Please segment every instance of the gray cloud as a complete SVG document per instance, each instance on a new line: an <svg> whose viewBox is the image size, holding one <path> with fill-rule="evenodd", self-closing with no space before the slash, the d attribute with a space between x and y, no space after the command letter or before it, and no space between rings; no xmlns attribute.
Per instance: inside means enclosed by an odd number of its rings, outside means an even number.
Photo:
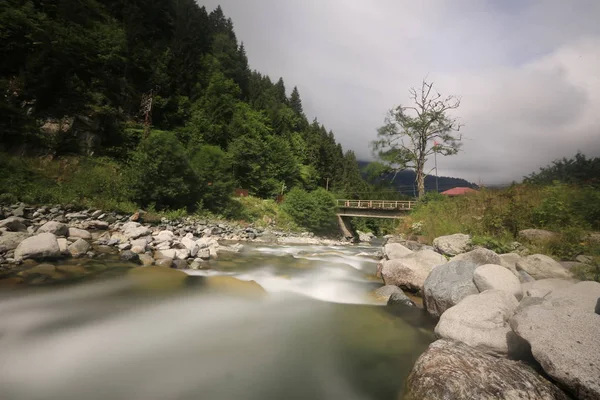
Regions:
<svg viewBox="0 0 600 400"><path fill-rule="evenodd" d="M283 76L288 89L298 85L309 118L316 116L332 130L345 148L354 150L361 159L372 158L368 143L373 140L387 110L396 105L408 103L408 88L419 84L425 75L432 79L441 93L461 95L463 102L456 114L465 124L463 131L466 137L462 153L456 156L438 159L440 174L460 177L489 184L515 181L557 158L573 155L578 149L590 156L600 156L600 26L597 21L600 5L597 0L535 0L529 1L433 0L415 1L380 0L373 2L361 0L209 0L198 2L211 10L220 3L225 13L233 19L238 38L244 41L252 67L275 78Z"/></svg>

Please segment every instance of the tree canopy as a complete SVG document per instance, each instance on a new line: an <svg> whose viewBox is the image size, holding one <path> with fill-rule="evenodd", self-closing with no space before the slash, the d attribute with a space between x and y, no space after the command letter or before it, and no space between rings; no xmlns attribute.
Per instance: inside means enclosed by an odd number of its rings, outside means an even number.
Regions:
<svg viewBox="0 0 600 400"><path fill-rule="evenodd" d="M424 179L427 174L425 167L428 157L436 153L444 156L456 154L460 147L462 136L456 133L460 130L461 125L458 120L450 115L451 111L460 108L460 99L455 96L444 97L433 88L433 83L423 80L420 89L411 88L409 91L413 106L398 106L390 110L386 116L384 125L378 129L378 139L372 143L373 148L379 158L393 169L398 170L409 168L415 169L419 198L423 197L425 193Z"/></svg>

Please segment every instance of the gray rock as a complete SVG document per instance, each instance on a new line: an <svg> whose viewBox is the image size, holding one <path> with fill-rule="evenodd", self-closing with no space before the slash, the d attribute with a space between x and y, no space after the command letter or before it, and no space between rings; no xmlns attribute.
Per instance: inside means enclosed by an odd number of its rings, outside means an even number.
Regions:
<svg viewBox="0 0 600 400"><path fill-rule="evenodd" d="M457 304L463 299L469 295L480 293L479 292L473 281L473 274L478 265L470 262L460 261L451 261L451 262L435 267L431 272L425 282L423 288L423 297L425 309L432 315L439 317L449 308Z"/></svg>
<svg viewBox="0 0 600 400"><path fill-rule="evenodd" d="M139 254L139 258L142 265L145 266L150 266L154 264L154 259L150 255L144 254Z"/></svg>
<svg viewBox="0 0 600 400"><path fill-rule="evenodd" d="M68 249L69 243L67 239L65 238L57 238L57 240L61 254L68 255L69 253Z"/></svg>
<svg viewBox="0 0 600 400"><path fill-rule="evenodd" d="M384 246L383 251L388 260L393 260L401 258L405 256L413 253L412 251L402 245L398 243L389 243Z"/></svg>
<svg viewBox="0 0 600 400"><path fill-rule="evenodd" d="M86 229L97 230L107 230L109 227L109 223L104 221L94 220L90 220L92 221L87 221L82 225L84 225Z"/></svg>
<svg viewBox="0 0 600 400"><path fill-rule="evenodd" d="M575 262L576 261L583 264L592 264L593 262L593 257L585 255L579 255L575 258Z"/></svg>
<svg viewBox="0 0 600 400"><path fill-rule="evenodd" d="M118 245L117 248L122 251L129 250L133 247L132 246L131 243L130 243L126 242L128 243L123 243Z"/></svg>
<svg viewBox="0 0 600 400"><path fill-rule="evenodd" d="M140 246L131 246L131 251L137 254L141 254L145 253L146 249L144 245L144 247Z"/></svg>
<svg viewBox="0 0 600 400"><path fill-rule="evenodd" d="M68 251L72 257L76 258L80 257L84 255L89 251L91 246L88 242L83 239L79 239L69 246L68 247Z"/></svg>
<svg viewBox="0 0 600 400"><path fill-rule="evenodd" d="M502 400L566 400L570 399L562 391L541 376L530 367L522 363L488 355L459 342L448 340L438 340L429 346L428 350L420 356L408 378L407 382L406 399L415 400L449 400L453 399Z"/></svg>
<svg viewBox="0 0 600 400"><path fill-rule="evenodd" d="M162 230L164 231L160 231L154 238L155 243L170 242L174 239L174 235L172 231L166 230Z"/></svg>
<svg viewBox="0 0 600 400"><path fill-rule="evenodd" d="M164 258L175 259L176 257L176 250L174 249L169 249L167 250L160 250L155 252L154 257L156 259L160 259Z"/></svg>
<svg viewBox="0 0 600 400"><path fill-rule="evenodd" d="M38 233L41 233L46 232L51 233L57 236L67 236L68 234L69 227L65 224L55 221L49 221L42 226L38 229Z"/></svg>
<svg viewBox="0 0 600 400"><path fill-rule="evenodd" d="M468 251L470 247L471 243L471 236L464 234L456 234L452 235L444 236L434 239L433 243L433 247L439 252L446 255L450 256L454 256Z"/></svg>
<svg viewBox="0 0 600 400"><path fill-rule="evenodd" d="M565 288L573 285L574 283L572 281L560 279L544 279L535 281L523 284L524 295L528 297L543 297L555 290Z"/></svg>
<svg viewBox="0 0 600 400"><path fill-rule="evenodd" d="M130 222L123 224L121 230L126 239L130 240L137 239L143 236L152 235L150 229L144 226L143 226L136 222Z"/></svg>
<svg viewBox="0 0 600 400"><path fill-rule="evenodd" d="M546 373L567 389L578 399L600 399L600 315L577 308L565 307L557 307L545 303L538 305L534 305L520 309L509 322L513 331L529 343L534 357L540 364Z"/></svg>
<svg viewBox="0 0 600 400"><path fill-rule="evenodd" d="M376 237L373 233L369 232L365 232L357 231L358 237L360 242L363 242L368 243L375 239Z"/></svg>
<svg viewBox="0 0 600 400"><path fill-rule="evenodd" d="M522 258L519 254L513 253L509 253L500 255L499 256L501 260L499 264L506 268L510 270L514 275L518 277L518 272L516 267L516 263Z"/></svg>
<svg viewBox="0 0 600 400"><path fill-rule="evenodd" d="M205 248L203 249L202 249L198 252L197 257L203 260L209 260L211 254L210 249L206 248Z"/></svg>
<svg viewBox="0 0 600 400"><path fill-rule="evenodd" d="M15 217L24 217L25 212L24 210L24 206L22 205L12 211L12 215Z"/></svg>
<svg viewBox="0 0 600 400"><path fill-rule="evenodd" d="M183 270L188 269L188 264L186 260L175 259L177 260L173 260L173 264L172 268L178 269L179 270Z"/></svg>
<svg viewBox="0 0 600 400"><path fill-rule="evenodd" d="M402 292L401 291L399 292L395 292L391 294L388 300L387 305L388 306L398 306L396 305L415 307L416 305L415 303Z"/></svg>
<svg viewBox="0 0 600 400"><path fill-rule="evenodd" d="M66 218L70 220L75 219L85 219L89 217L90 216L86 213L69 213L65 215Z"/></svg>
<svg viewBox="0 0 600 400"><path fill-rule="evenodd" d="M194 240L192 235L192 238L188 237L185 237L181 239L181 243L189 250L190 254L191 257L195 257L199 251L199 247L195 240Z"/></svg>
<svg viewBox="0 0 600 400"><path fill-rule="evenodd" d="M155 265L161 267L172 268L173 266L173 259L171 258L162 258L160 259L156 259L155 261Z"/></svg>
<svg viewBox="0 0 600 400"><path fill-rule="evenodd" d="M528 229L520 231L518 235L519 239L535 243L543 243L559 239L561 236L557 233L546 230L538 229Z"/></svg>
<svg viewBox="0 0 600 400"><path fill-rule="evenodd" d="M6 228L10 232L22 232L27 231L27 227L25 224L25 219L20 217L12 216L0 221L0 228Z"/></svg>
<svg viewBox="0 0 600 400"><path fill-rule="evenodd" d="M468 252L460 254L453 258L452 261L465 261L470 262L476 264L480 266L489 264L500 265L502 260L498 254L491 250L484 248L478 248Z"/></svg>
<svg viewBox="0 0 600 400"><path fill-rule="evenodd" d="M431 271L435 266L445 264L447 261L445 257L434 251L428 250L422 250L407 255L398 259L383 261L381 264L381 275L386 285L395 285L413 291L420 291L424 283Z"/></svg>
<svg viewBox="0 0 600 400"><path fill-rule="evenodd" d="M497 356L506 357L510 353L513 358L520 358L518 352L523 351L516 336L512 331L508 322L519 304L513 295L501 290L488 290L482 293L465 297L459 304L446 310L441 316L435 330L437 337L441 338L457 340L486 353Z"/></svg>
<svg viewBox="0 0 600 400"><path fill-rule="evenodd" d="M557 262L548 256L540 254L536 254L534 255L528 256L518 261L516 265L518 270L522 270L526 272L536 280L543 279L552 278L571 279L571 273L563 267Z"/></svg>
<svg viewBox="0 0 600 400"><path fill-rule="evenodd" d="M390 296L394 293L402 293L402 290L396 286L392 285L385 285L375 290L373 293L376 298L381 300L388 301Z"/></svg>
<svg viewBox="0 0 600 400"><path fill-rule="evenodd" d="M61 252L55 235L50 233L41 233L41 234L27 238L21 242L15 250L14 257L17 261L28 259L42 260L47 259L57 258L61 257Z"/></svg>
<svg viewBox="0 0 600 400"><path fill-rule="evenodd" d="M85 230L77 228L71 227L69 228L68 229L68 237L71 238L79 238L87 240L91 240L93 238L92 237L91 233Z"/></svg>
<svg viewBox="0 0 600 400"><path fill-rule="evenodd" d="M521 284L518 278L507 269L499 265L487 264L476 268L473 276L474 282L480 292L494 289L501 290L514 296L518 300L522 299L523 293Z"/></svg>
<svg viewBox="0 0 600 400"><path fill-rule="evenodd" d="M595 308L595 313L600 315L600 298L598 298Z"/></svg>
<svg viewBox="0 0 600 400"><path fill-rule="evenodd" d="M127 251L123 251L120 255L120 259L123 261L130 262L138 264L141 264L141 261L139 255L129 250L125 250Z"/></svg>
<svg viewBox="0 0 600 400"><path fill-rule="evenodd" d="M23 232L0 232L0 253L4 253L16 249L19 244L24 240L31 236L30 234Z"/></svg>
<svg viewBox="0 0 600 400"><path fill-rule="evenodd" d="M598 299L600 296L600 283L592 281L584 281L558 289L552 291L543 298L548 301L555 307L560 307L577 308L589 313L593 313ZM598 333L600 334L600 327Z"/></svg>
<svg viewBox="0 0 600 400"><path fill-rule="evenodd" d="M518 272L518 277L521 283L523 284L536 281L535 280L535 279L528 274L527 272L521 270L519 271Z"/></svg>

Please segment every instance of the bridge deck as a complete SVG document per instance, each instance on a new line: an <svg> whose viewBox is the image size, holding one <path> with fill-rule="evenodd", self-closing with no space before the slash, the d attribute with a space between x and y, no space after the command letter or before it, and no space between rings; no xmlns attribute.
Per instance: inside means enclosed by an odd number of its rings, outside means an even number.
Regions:
<svg viewBox="0 0 600 400"><path fill-rule="evenodd" d="M347 209L376 210L387 210L394 211L392 210L403 211L410 211L414 206L417 203L413 201L401 201L379 200L337 200L337 207Z"/></svg>

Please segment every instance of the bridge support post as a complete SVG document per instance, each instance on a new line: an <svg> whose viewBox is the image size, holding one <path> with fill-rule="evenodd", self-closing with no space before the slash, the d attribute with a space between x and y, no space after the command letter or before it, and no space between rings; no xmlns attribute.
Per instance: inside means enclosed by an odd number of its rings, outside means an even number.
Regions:
<svg viewBox="0 0 600 400"><path fill-rule="evenodd" d="M339 215L337 215L338 223L339 226L344 238L349 239L354 241L357 240L358 235L357 234L352 226L351 222L350 217L346 217Z"/></svg>

